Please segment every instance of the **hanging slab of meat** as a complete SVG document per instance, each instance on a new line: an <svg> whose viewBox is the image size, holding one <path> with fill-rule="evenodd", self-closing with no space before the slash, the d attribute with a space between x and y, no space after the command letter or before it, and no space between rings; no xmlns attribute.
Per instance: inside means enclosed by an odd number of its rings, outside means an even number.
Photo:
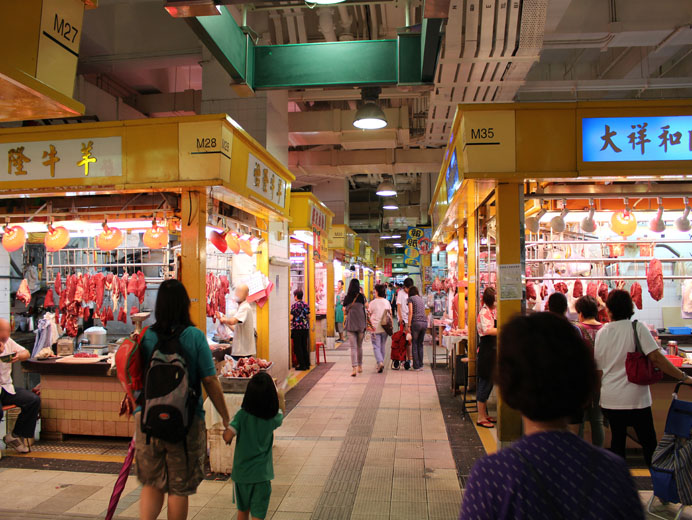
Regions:
<svg viewBox="0 0 692 520"><path fill-rule="evenodd" d="M118 279L119 285L119 293L124 297L125 301L125 306L126 304L128 290L127 285L128 287L128 275L129 274L125 273Z"/></svg>
<svg viewBox="0 0 692 520"><path fill-rule="evenodd" d="M105 283L105 289L110 291L112 289L113 277L114 279L113 273L109 272L108 274L107 272Z"/></svg>
<svg viewBox="0 0 692 520"><path fill-rule="evenodd" d="M132 306L130 310L130 316L131 316L140 312L138 307L136 306Z"/></svg>
<svg viewBox="0 0 692 520"><path fill-rule="evenodd" d="M604 303L606 302L608 295L608 287L606 283L605 282L601 282L598 288L598 295Z"/></svg>
<svg viewBox="0 0 692 520"><path fill-rule="evenodd" d="M111 298L112 304L114 311L117 311L120 297L120 282L119 278L115 277L112 282L111 294Z"/></svg>
<svg viewBox="0 0 692 520"><path fill-rule="evenodd" d="M45 296L44 301L44 308L53 307L55 306L54 300L53 291L52 289L48 289Z"/></svg>
<svg viewBox="0 0 692 520"><path fill-rule="evenodd" d="M58 272L55 278L54 283L54 289L56 294L60 296L62 288L61 284L62 284L60 273Z"/></svg>
<svg viewBox="0 0 692 520"><path fill-rule="evenodd" d="M90 311L89 307L84 307L83 310L83 319L85 322L89 320L90 316Z"/></svg>
<svg viewBox="0 0 692 520"><path fill-rule="evenodd" d="M583 285L581 281L580 280L576 280L574 285L573 292L573 297L578 299L578 298L582 297L584 293L583 289Z"/></svg>
<svg viewBox="0 0 692 520"><path fill-rule="evenodd" d="M554 286L556 292L560 292L566 295L569 291L567 284L564 282L556 282Z"/></svg>
<svg viewBox="0 0 692 520"><path fill-rule="evenodd" d="M528 282L526 286L526 294L527 300L533 300L533 301L537 300L537 295L535 287L533 282Z"/></svg>
<svg viewBox="0 0 692 520"><path fill-rule="evenodd" d="M75 292L73 299L75 301L81 302L85 300L87 296L88 292L85 293L83 279L84 281L84 276L80 275L77 279L76 287Z"/></svg>
<svg viewBox="0 0 692 520"><path fill-rule="evenodd" d="M83 316L81 305L78 301L70 300L67 306L66 313L62 316L66 318L64 327L65 331L68 335L72 337L76 337L78 333L78 319Z"/></svg>
<svg viewBox="0 0 692 520"><path fill-rule="evenodd" d="M137 290L138 275L134 274L133 274L129 279L127 283L127 294L136 294Z"/></svg>
<svg viewBox="0 0 692 520"><path fill-rule="evenodd" d="M661 261L657 259L652 259L648 266L647 273L647 280L648 290L652 298L656 301L660 301L663 297L663 277L662 270L663 270Z"/></svg>
<svg viewBox="0 0 692 520"><path fill-rule="evenodd" d="M92 286L94 294L93 299L95 304L95 308L100 310L103 304L103 299L105 287L105 278L102 273L98 273L91 278L90 285L90 293Z"/></svg>
<svg viewBox="0 0 692 520"><path fill-rule="evenodd" d="M139 301L140 305L142 305L144 301L147 286L145 276L141 271L137 272L136 290L135 294Z"/></svg>
<svg viewBox="0 0 692 520"><path fill-rule="evenodd" d="M638 309L642 310L643 306L642 299L642 287L638 282L634 282L630 289L630 293L633 301Z"/></svg>
<svg viewBox="0 0 692 520"><path fill-rule="evenodd" d="M16 299L24 303L27 308L31 300L31 293L26 279L23 279L16 294Z"/></svg>
<svg viewBox="0 0 692 520"><path fill-rule="evenodd" d="M540 299L543 300L548 296L548 290L547 286L543 284L544 285L541 285L540 295Z"/></svg>
<svg viewBox="0 0 692 520"><path fill-rule="evenodd" d="M593 297L595 300L598 296L598 284L594 282L589 282L587 286L587 295Z"/></svg>
<svg viewBox="0 0 692 520"><path fill-rule="evenodd" d="M119 321L123 323L127 323L127 312L124 304L120 308L118 315L118 321Z"/></svg>
<svg viewBox="0 0 692 520"><path fill-rule="evenodd" d="M601 308L603 309L600 309L597 316L597 320L601 323L606 323L610 322L610 319L608 315L607 310L606 308Z"/></svg>
<svg viewBox="0 0 692 520"><path fill-rule="evenodd" d="M75 300L75 296L78 283L77 282L77 276L73 274L68 277L66 281L66 286L65 291L68 305Z"/></svg>

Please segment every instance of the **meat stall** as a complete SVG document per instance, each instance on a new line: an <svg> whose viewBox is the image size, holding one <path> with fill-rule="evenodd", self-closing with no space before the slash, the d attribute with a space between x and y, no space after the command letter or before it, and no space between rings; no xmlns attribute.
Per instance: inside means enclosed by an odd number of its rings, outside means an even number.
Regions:
<svg viewBox="0 0 692 520"><path fill-rule="evenodd" d="M38 334L33 358L22 365L25 371L40 375L42 435L57 437L67 434L126 436L133 434L133 422L119 414L122 392L108 360L122 338L152 323L158 285L167 278L180 278L190 294L192 321L206 333L219 370L224 366L224 355L231 352L232 342L216 341L215 313L224 311L235 284L248 283L256 305L257 356L275 363L274 376L286 377L288 332L269 328L269 313L284 309L288 296L288 212L292 174L225 114L148 120L74 124L68 128L32 127L0 130L0 149L14 158L9 176L0 182L0 219L3 223L0 262L34 266L38 275L38 289L26 278L11 288L13 309L33 313L39 329L48 322L49 335ZM237 252L218 250L218 235L223 235L228 248Z"/></svg>
<svg viewBox="0 0 692 520"><path fill-rule="evenodd" d="M492 106L459 105L450 132L450 138L429 209L434 229L433 241L440 247L457 239L460 254L455 273L447 274L459 280L459 316L469 327L469 373L473 377L477 336L473 332L483 289L493 285L497 290L498 331L501 337L503 326L515 313L542 311L550 294L559 290L568 298L570 319L576 319L574 304L580 295L593 295L598 301L600 322L609 320L604 303L610 290L623 289L630 292L636 305L634 318L646 324L669 355L681 354L673 360L692 373L686 345L692 346L692 241L689 198L692 193L692 152L687 138L692 122L687 101L641 101L509 104ZM504 447L523 433L519 414L498 399L498 443ZM666 380L652 387L657 434L661 436L673 386ZM473 390L474 377L461 383ZM465 298L468 315L465 321L462 309Z"/></svg>

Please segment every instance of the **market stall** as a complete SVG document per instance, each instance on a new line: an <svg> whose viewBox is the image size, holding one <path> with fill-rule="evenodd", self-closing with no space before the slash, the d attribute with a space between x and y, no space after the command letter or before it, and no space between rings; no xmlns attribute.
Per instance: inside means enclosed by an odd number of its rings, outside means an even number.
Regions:
<svg viewBox="0 0 692 520"><path fill-rule="evenodd" d="M689 336L674 333L688 331L691 307L686 311L686 295L692 293L692 237L690 233L688 194L692 193L691 160L688 133L692 121L688 102L633 102L500 105L491 107L459 106L430 212L436 226L434 239L437 244L458 240L457 277L468 293L468 330L473 332L481 293L488 284L498 288L498 331L517 312L542 310L549 294L560 290L569 298L571 318L575 318L573 305L580 294L592 294L602 303L611 289L620 288L630 291L637 306L635 318L648 325L666 350L668 341L677 341L683 353ZM520 417L499 400L499 442L509 443L521 434ZM664 381L652 387L657 432L661 435L673 383ZM469 335L469 357L473 359L477 337ZM600 321L608 319L601 304Z"/></svg>
<svg viewBox="0 0 692 520"><path fill-rule="evenodd" d="M291 240L291 296L296 289L301 289L304 294L304 300L310 307L310 336L308 345L310 352L314 352L315 342L326 343L326 337L334 337L334 266L330 259L329 235L333 213L311 193L295 191L292 195L290 214L291 218L290 230Z"/></svg>
<svg viewBox="0 0 692 520"><path fill-rule="evenodd" d="M229 297L234 285L247 284L256 309L257 357L276 361L278 377L288 372L287 329L269 328L274 286L288 287L288 244L287 223L292 175L245 132L224 115L69 125L65 127L32 127L0 130L0 149L10 157L8 180L0 182L0 217L3 221L3 262L24 262L26 274L17 287L5 287L17 292L15 310L32 314L39 329L47 323L51 333L36 343L32 359L24 368L41 375L43 434L130 435L133 424L118 416L120 388L105 359L136 327L150 325L158 286L166 278L179 278L185 285L192 301L191 318L208 336L211 349L218 350L220 361L232 348L232 341L215 337L215 312L231 312ZM37 360L41 347L50 347L57 340L59 359ZM29 283L37 273L34 289Z"/></svg>

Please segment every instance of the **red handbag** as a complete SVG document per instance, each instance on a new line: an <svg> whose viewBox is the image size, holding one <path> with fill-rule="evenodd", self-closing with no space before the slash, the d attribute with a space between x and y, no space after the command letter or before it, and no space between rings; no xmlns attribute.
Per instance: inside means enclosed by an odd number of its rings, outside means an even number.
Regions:
<svg viewBox="0 0 692 520"><path fill-rule="evenodd" d="M663 373L653 365L653 364L643 352L637 330L637 320L632 321L635 341L635 352L631 352L627 353L626 362L626 370L628 381L635 384L646 386L656 383L662 379Z"/></svg>

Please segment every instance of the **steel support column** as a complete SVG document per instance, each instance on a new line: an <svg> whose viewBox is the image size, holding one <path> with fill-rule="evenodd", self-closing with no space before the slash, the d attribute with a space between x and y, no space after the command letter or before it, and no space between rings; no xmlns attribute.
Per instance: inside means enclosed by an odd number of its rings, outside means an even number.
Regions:
<svg viewBox="0 0 692 520"><path fill-rule="evenodd" d="M191 300L190 316L194 324L206 333L206 248L207 244L206 235L206 225L207 195L205 190L190 190L181 196L182 225L181 238L181 280L185 287Z"/></svg>

